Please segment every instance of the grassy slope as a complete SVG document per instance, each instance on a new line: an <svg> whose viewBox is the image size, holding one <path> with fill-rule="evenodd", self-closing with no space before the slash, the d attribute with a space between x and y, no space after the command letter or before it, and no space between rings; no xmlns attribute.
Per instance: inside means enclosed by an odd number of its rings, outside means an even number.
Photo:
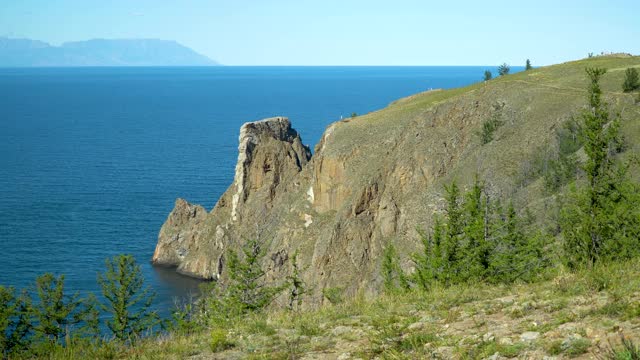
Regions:
<svg viewBox="0 0 640 360"><path fill-rule="evenodd" d="M455 286L447 289L436 289L427 293L387 294L370 301L360 297L317 310L300 312L276 311L240 320L224 329L226 349L215 351L214 344L221 344L221 331L214 330L188 336L172 336L144 342L134 349L115 351L116 357L150 359L158 358L227 359L367 359L378 358L401 359L433 358L482 359L498 353L503 358L541 359L545 357L588 359L603 355L612 348L618 348L620 333L640 343L640 260L627 263L612 265L595 271L574 273L556 272L538 283L507 286L497 286L481 284Z"/></svg>

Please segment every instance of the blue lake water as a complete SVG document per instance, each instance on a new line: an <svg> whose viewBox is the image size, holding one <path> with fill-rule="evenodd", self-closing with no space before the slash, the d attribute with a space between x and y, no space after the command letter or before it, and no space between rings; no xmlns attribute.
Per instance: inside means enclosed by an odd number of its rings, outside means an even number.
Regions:
<svg viewBox="0 0 640 360"><path fill-rule="evenodd" d="M480 81L486 67L210 67L206 68L82 68L0 69L0 280L0 284L23 288L33 283L36 276L45 272L66 275L66 289L97 293L96 273L103 270L105 258L122 253L133 254L141 265L147 282L158 294L157 306L166 310L174 296L181 296L196 289L198 282L175 274L172 270L151 267L149 262L155 246L158 231L173 206L175 198L181 197L210 209L232 181L237 152L239 127L245 122L279 115L288 116L306 143L313 147L328 124L354 112L360 114L379 109L396 99L433 88L457 87Z"/></svg>

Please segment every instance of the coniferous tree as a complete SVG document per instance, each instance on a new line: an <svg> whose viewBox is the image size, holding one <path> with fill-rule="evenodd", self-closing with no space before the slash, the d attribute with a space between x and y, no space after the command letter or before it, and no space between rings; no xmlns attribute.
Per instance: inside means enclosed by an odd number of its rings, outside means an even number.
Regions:
<svg viewBox="0 0 640 360"><path fill-rule="evenodd" d="M545 237L536 231L524 231L525 223L517 214L514 208L511 204L505 214L498 202L490 200L483 184L477 179L469 191L462 196L455 182L446 188L446 210L442 220L437 216L430 232L420 232L423 247L422 252L412 255L416 270L410 280L421 289L428 289L435 283L446 285L470 281L485 280L493 282L512 282L518 280L530 280L548 264L542 251Z"/></svg>
<svg viewBox="0 0 640 360"><path fill-rule="evenodd" d="M501 77L502 76L509 74L510 70L510 66L508 64L504 63L498 67L498 73Z"/></svg>
<svg viewBox="0 0 640 360"><path fill-rule="evenodd" d="M531 63L529 59L527 59L526 62L525 67L525 71L531 70L532 68Z"/></svg>
<svg viewBox="0 0 640 360"><path fill-rule="evenodd" d="M50 273L39 276L36 280L35 289L36 301L31 308L31 312L34 317L34 331L37 335L55 342L57 342L66 336L71 327L77 325L83 321L83 302L80 298L77 292L70 296L64 294L64 274L57 277Z"/></svg>
<svg viewBox="0 0 640 360"><path fill-rule="evenodd" d="M385 248L383 254L382 270L383 278L383 283L385 291L389 293L393 293L401 290L405 290L409 288L407 280L403 272L399 262L399 258L394 245L390 243Z"/></svg>
<svg viewBox="0 0 640 360"><path fill-rule="evenodd" d="M119 255L106 260L106 271L98 275L98 284L100 285L105 302L101 304L102 309L112 316L107 322L107 327L119 341L133 341L145 331L150 329L159 324L159 315L150 309L155 296L149 287L144 287L144 279L140 267L131 255Z"/></svg>
<svg viewBox="0 0 640 360"><path fill-rule="evenodd" d="M289 282L290 286L289 301L289 305L288 306L290 310L299 309L302 304L303 297L307 292L307 288L306 284L302 278L301 279L300 270L297 259L298 259L298 255L297 250L292 257L292 273L288 277Z"/></svg>
<svg viewBox="0 0 640 360"><path fill-rule="evenodd" d="M591 266L601 259L613 259L633 256L638 252L640 228L640 215L638 211L639 200L637 186L628 180L625 166L621 166L615 161L614 154L620 149L622 141L618 133L619 121L617 115L612 119L607 105L602 98L602 91L598 82L607 70L589 67L586 71L590 81L588 93L589 109L583 112L581 134L587 159L583 166L586 177L586 185L573 188L561 212L560 224L564 240L565 257L568 265L574 267L584 264Z"/></svg>
<svg viewBox="0 0 640 360"><path fill-rule="evenodd" d="M231 250L227 253L228 264L226 277L211 284L203 291L206 295L202 305L203 309L210 321L221 323L249 313L261 311L273 302L276 296L288 286L287 282L280 286L269 286L264 280L266 273L262 268L261 263L266 253L262 248L257 240L248 240L242 248L242 257L238 256L235 251Z"/></svg>
<svg viewBox="0 0 640 360"><path fill-rule="evenodd" d="M29 343L29 336L32 327L29 315L28 295L24 292L17 297L13 288L6 288L0 285L0 358L6 358L13 353L18 352L26 348Z"/></svg>
<svg viewBox="0 0 640 360"><path fill-rule="evenodd" d="M418 231L421 237L422 247L423 251L412 256L416 269L411 280L421 289L427 291L434 282L443 282L445 279L445 270L444 266L445 262L444 245L443 243L444 227L439 217L435 217L433 228L431 234L421 230Z"/></svg>
<svg viewBox="0 0 640 360"><path fill-rule="evenodd" d="M484 81L488 81L492 79L492 75L493 76L491 71L489 70L485 70L484 73L483 79Z"/></svg>
<svg viewBox="0 0 640 360"><path fill-rule="evenodd" d="M489 222L491 221L489 211L489 200L487 196L483 194L484 189L477 177L471 189L466 195L464 201L464 210L466 218L464 232L465 242L463 251L465 260L462 264L464 268L461 272L461 280L465 281L474 278L483 278L489 266Z"/></svg>

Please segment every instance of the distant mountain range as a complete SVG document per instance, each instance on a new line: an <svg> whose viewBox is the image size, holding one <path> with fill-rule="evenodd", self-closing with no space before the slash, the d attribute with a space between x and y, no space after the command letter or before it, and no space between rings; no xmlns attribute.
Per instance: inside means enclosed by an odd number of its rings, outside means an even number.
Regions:
<svg viewBox="0 0 640 360"><path fill-rule="evenodd" d="M95 39L91 40L65 43L59 46L53 46L45 42L28 39L19 39L0 37L0 67L24 67L107 66L214 66L220 64L199 53L174 41L154 39Z"/></svg>

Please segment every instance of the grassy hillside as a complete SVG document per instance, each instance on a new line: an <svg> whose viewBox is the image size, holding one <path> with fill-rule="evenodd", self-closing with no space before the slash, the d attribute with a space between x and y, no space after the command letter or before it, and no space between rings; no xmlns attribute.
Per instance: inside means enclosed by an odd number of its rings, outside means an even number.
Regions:
<svg viewBox="0 0 640 360"><path fill-rule="evenodd" d="M372 300L361 296L311 311L272 311L239 319L221 327L213 325L208 329L188 335L174 334L146 340L132 349L113 345L93 350L80 347L57 351L52 359L108 357L113 358L161 359L428 359L500 359L509 358L532 359L565 359L637 359L628 356L621 343L621 335L640 345L640 262L636 260L598 268L593 271L572 273L560 271L548 275L546 279L537 283L502 286L479 284L438 288L425 293L384 294Z"/></svg>

